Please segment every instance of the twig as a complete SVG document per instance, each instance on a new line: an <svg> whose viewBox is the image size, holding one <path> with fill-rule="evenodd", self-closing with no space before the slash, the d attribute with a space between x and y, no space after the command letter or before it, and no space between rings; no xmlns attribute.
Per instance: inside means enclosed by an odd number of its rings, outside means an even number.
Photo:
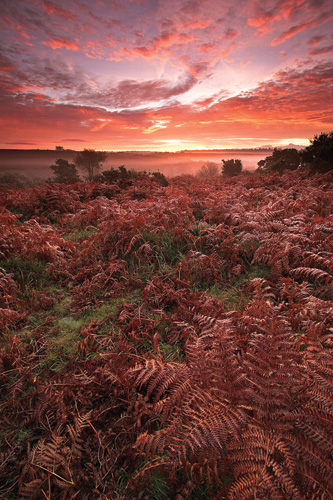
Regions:
<svg viewBox="0 0 333 500"><path fill-rule="evenodd" d="M32 466L33 465L39 468L44 470L49 473L55 476L61 480L65 482L74 486L76 484L72 481L69 481L64 478L56 473L44 467L39 465L32 462Z"/></svg>

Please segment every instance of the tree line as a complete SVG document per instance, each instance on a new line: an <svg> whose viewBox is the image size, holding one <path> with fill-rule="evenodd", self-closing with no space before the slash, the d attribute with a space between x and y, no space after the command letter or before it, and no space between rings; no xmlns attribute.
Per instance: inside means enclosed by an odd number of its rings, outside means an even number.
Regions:
<svg viewBox="0 0 333 500"><path fill-rule="evenodd" d="M310 145L299 151L295 148L285 148L287 149L274 148L273 153L258 162L258 171L263 172L276 172L281 173L287 170L295 170L301 167L307 168L313 173L317 172L324 173L333 169L333 130L332 132L315 135L313 139L310 139ZM198 177L206 178L220 175L220 173L233 176L242 172L243 167L240 159L232 159L226 160L222 159L222 168L221 173L217 163L213 162L205 162L197 173Z"/></svg>
<svg viewBox="0 0 333 500"><path fill-rule="evenodd" d="M287 170L295 170L299 168L306 168L313 173L323 173L331 171L333 167L333 131L314 136L310 141L310 145L299 151L293 147L284 149L274 148L272 154L259 161L257 172L274 172L281 173ZM116 169L112 167L100 173L101 168L108 158L108 153L103 151L97 151L93 149L85 149L77 153L72 163L62 158L57 159L50 167L54 175L48 182L64 183L71 182L76 182L80 180L79 171L83 173L87 181L118 182L125 183L130 181L135 172L128 170L122 165ZM205 162L197 173L197 177L208 178L223 175L233 176L241 173L243 169L242 161L238 159L222 160L222 168L215 162ZM0 185L15 185L22 187L32 183L20 174L7 174L0 176ZM169 185L166 177L161 172L154 172L148 175L163 186ZM61 146L56 146L56 150L60 152L65 149Z"/></svg>
<svg viewBox="0 0 333 500"><path fill-rule="evenodd" d="M129 183L135 174L134 172L129 170L123 165L116 168L111 167L110 169L99 173L103 163L107 160L108 153L101 151L97 151L93 149L84 149L75 156L73 163L69 163L68 160L62 159L61 158L56 160L54 165L50 167L54 173L53 182L65 183L72 181L80 181L78 170L85 172L87 181L99 181L111 183L119 181L123 184ZM149 176L163 186L167 186L168 182L163 174L159 172L152 172ZM141 173L146 175L146 172Z"/></svg>

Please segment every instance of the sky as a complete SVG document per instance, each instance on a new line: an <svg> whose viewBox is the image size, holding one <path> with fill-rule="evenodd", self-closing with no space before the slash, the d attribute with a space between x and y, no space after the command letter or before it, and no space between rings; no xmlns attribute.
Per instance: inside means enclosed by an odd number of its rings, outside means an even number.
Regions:
<svg viewBox="0 0 333 500"><path fill-rule="evenodd" d="M333 130L332 95L333 55L333 5L331 0L118 0L0 0L1 15L0 44L0 74L1 82L0 105L0 148L54 149L56 145L78 150L89 148L112 151L131 150L174 151L188 149L240 148L293 144L307 145L313 135Z"/></svg>

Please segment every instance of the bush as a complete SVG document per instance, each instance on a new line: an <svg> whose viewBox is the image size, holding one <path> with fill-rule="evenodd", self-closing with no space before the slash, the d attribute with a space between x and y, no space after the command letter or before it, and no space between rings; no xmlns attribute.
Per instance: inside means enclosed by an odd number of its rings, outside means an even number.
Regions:
<svg viewBox="0 0 333 500"><path fill-rule="evenodd" d="M311 171L320 172L327 172L332 170L333 166L333 131L327 133L322 133L318 136L319 135L315 135L313 139L310 139L311 145L306 147L301 153L302 164L309 167Z"/></svg>
<svg viewBox="0 0 333 500"><path fill-rule="evenodd" d="M100 176L96 176L96 180L100 180L104 182L110 183L132 179L133 175L131 171L127 170L123 164L116 169L112 167L108 170L103 171Z"/></svg>
<svg viewBox="0 0 333 500"><path fill-rule="evenodd" d="M300 155L296 148L290 148L284 149L274 148L273 154L258 162L258 171L272 171L281 173L286 170L296 170L300 165Z"/></svg>
<svg viewBox="0 0 333 500"><path fill-rule="evenodd" d="M6 173L0 176L0 187L13 187L13 186L22 188L23 187L27 187L32 185L32 183L28 178L21 174L18 174Z"/></svg>
<svg viewBox="0 0 333 500"><path fill-rule="evenodd" d="M162 187L166 187L170 184L169 183L164 174L160 172L152 172L151 177L152 180L158 182Z"/></svg>
<svg viewBox="0 0 333 500"><path fill-rule="evenodd" d="M222 159L223 165L222 170L223 174L232 175L236 175L242 172L242 161L239 159L232 159L226 160Z"/></svg>
<svg viewBox="0 0 333 500"><path fill-rule="evenodd" d="M214 177L219 175L219 171L218 164L214 162L206 161L201 167L197 173L198 178L207 178Z"/></svg>

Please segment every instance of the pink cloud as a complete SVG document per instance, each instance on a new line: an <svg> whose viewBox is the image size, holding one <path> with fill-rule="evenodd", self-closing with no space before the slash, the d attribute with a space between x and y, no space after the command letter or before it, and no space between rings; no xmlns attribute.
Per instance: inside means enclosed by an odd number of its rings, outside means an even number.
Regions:
<svg viewBox="0 0 333 500"><path fill-rule="evenodd" d="M197 40L197 37L188 35L187 33L169 32L163 32L158 36L154 37L152 40L148 40L144 46L138 46L134 47L130 50L125 48L123 52L129 54L134 53L142 56L148 58L158 57L164 53L168 53L168 49L175 46L180 45L188 44Z"/></svg>
<svg viewBox="0 0 333 500"><path fill-rule="evenodd" d="M179 60L180 63L185 66L187 70L193 77L198 78L203 76L204 75L206 76L211 64L211 62L206 59L200 59L195 62L193 62L190 58L186 56L182 56Z"/></svg>
<svg viewBox="0 0 333 500"><path fill-rule="evenodd" d="M314 46L315 46L326 39L327 39L327 36L325 35L321 36L315 36L311 38L308 42L309 45Z"/></svg>
<svg viewBox="0 0 333 500"><path fill-rule="evenodd" d="M221 2L193 0L183 0L167 3L150 0L114 1L99 0L93 5L81 0L34 0L27 5L21 0L17 2L5 2L4 33L0 36L6 57L1 60L3 88L1 118L7 140L60 141L68 135L94 147L96 138L106 141L112 139L117 148L151 140L191 139L203 144L212 137L216 142L226 134L246 137L254 131L277 135L292 130L312 135L312 131L325 130L332 121L332 69L322 64L311 69L311 58L332 53L332 41L327 35L330 26L324 24L330 17L329 0L255 0L232 6L225 0ZM255 87L259 75L273 74L276 67L280 68L287 51L290 65L296 56L300 64L307 58L307 68L287 69ZM301 32L313 29L308 36L299 36L296 44L288 44L285 50L272 50L270 42L277 46ZM274 34L258 43L253 34L272 33L274 29ZM224 63L235 52L235 67ZM233 95L242 85L253 90ZM243 25L246 14L253 29ZM230 89L228 95L218 91L225 86ZM67 54L60 52L61 48L73 51ZM252 66L244 68L250 60ZM196 95L198 100L189 102Z"/></svg>
<svg viewBox="0 0 333 500"><path fill-rule="evenodd" d="M15 141L11 142L7 142L3 144L10 145L26 145L24 146L31 145L37 145L37 143L35 142L19 141Z"/></svg>
<svg viewBox="0 0 333 500"><path fill-rule="evenodd" d="M270 3L256 2L254 6L255 16L248 18L248 25L257 28L257 35L265 35L271 32L275 23L278 27L281 23L284 27L288 21L294 24L273 40L272 46L277 45L306 29L317 26L331 19L332 17L332 11L329 7L329 2L325 0L320 0L320 3L316 0L281 0ZM323 10L328 8L325 12Z"/></svg>
<svg viewBox="0 0 333 500"><path fill-rule="evenodd" d="M63 8L59 6L48 0L44 0L42 4L42 6L50 16L50 14L55 14L62 18L66 20L71 21L75 20L75 16L72 11Z"/></svg>
<svg viewBox="0 0 333 500"><path fill-rule="evenodd" d="M87 141L82 139L76 138L64 138L66 139L62 139L62 142L87 142Z"/></svg>
<svg viewBox="0 0 333 500"><path fill-rule="evenodd" d="M9 17L10 16L3 15L3 20L5 24L10 26L17 32L18 32L20 36L27 40L30 40L30 35L26 32L28 31L26 26L20 22Z"/></svg>
<svg viewBox="0 0 333 500"><path fill-rule="evenodd" d="M195 20L188 23L183 26L187 29L193 29L191 30L200 29L204 29L211 25L212 20L202 20L198 19L200 20Z"/></svg>
<svg viewBox="0 0 333 500"><path fill-rule="evenodd" d="M39 100L39 101L56 102L56 99L51 98L41 93L31 93L30 95L32 99Z"/></svg>
<svg viewBox="0 0 333 500"><path fill-rule="evenodd" d="M232 40L241 34L240 33L240 32L232 28L229 28L225 33L223 40L226 41Z"/></svg>
<svg viewBox="0 0 333 500"><path fill-rule="evenodd" d="M212 43L204 43L204 44L197 46L201 53L202 52L204 54L209 54L209 53L218 51L219 47L216 44Z"/></svg>
<svg viewBox="0 0 333 500"><path fill-rule="evenodd" d="M254 18L249 18L248 21L248 25L252 27L258 28L258 33L263 35L268 33L270 30L269 24L270 24L276 20L282 19L281 18L280 14L275 14L271 12L267 13L268 12L263 12Z"/></svg>
<svg viewBox="0 0 333 500"><path fill-rule="evenodd" d="M1 54L0 55L0 71L3 73L8 73L13 71L14 69L15 71L15 65L5 56Z"/></svg>
<svg viewBox="0 0 333 500"><path fill-rule="evenodd" d="M333 43L332 45L320 48L316 48L310 49L308 50L308 54L312 56L323 55L327 55L332 53L333 51Z"/></svg>
<svg viewBox="0 0 333 500"><path fill-rule="evenodd" d="M67 50L71 50L75 51L79 50L80 46L79 48L78 40L73 40L69 38L64 37L62 38L57 39L53 39L50 41L43 41L42 44L50 46L53 50L57 50L62 48L66 48Z"/></svg>
<svg viewBox="0 0 333 500"><path fill-rule="evenodd" d="M93 91L88 87L82 89L82 85L78 87L79 91L67 95L65 99L85 105L89 103L102 106L114 108L128 108L146 105L156 102L169 99L185 93L195 85L196 79L191 74L187 74L184 78L176 82L164 80L150 80L142 82L138 82L134 80L124 80L115 87L110 89L106 88L100 88L99 92ZM106 124L97 123L98 127L104 127Z"/></svg>
<svg viewBox="0 0 333 500"><path fill-rule="evenodd" d="M333 9L332 11L323 13L315 19L311 21L303 23L293 26L286 31L285 31L280 35L272 41L271 45L274 46L278 45L284 42L288 39L305 30L311 28L313 28L326 22L333 19Z"/></svg>

